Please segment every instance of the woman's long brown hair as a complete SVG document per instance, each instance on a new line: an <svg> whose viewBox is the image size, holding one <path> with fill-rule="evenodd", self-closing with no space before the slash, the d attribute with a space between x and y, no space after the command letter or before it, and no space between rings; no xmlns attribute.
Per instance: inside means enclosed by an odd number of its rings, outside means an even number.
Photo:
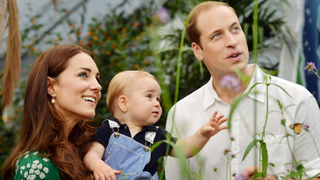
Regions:
<svg viewBox="0 0 320 180"><path fill-rule="evenodd" d="M85 154L89 149L94 137L95 128L88 125L88 120L82 120L78 122L69 134L68 139L71 144L66 141L66 136L63 130L63 119L50 102L52 97L47 92L47 77L57 78L61 72L65 70L71 57L83 52L89 55L94 59L92 52L86 50L80 47L72 45L60 45L52 48L41 54L34 64L29 76L25 92L23 122L20 136L16 139L16 145L6 162L4 168L4 178L10 180L14 177L16 163L20 156L27 151L37 151L45 153L58 168L61 176L64 180L69 179L86 179L91 176L83 164L82 160Z"/></svg>

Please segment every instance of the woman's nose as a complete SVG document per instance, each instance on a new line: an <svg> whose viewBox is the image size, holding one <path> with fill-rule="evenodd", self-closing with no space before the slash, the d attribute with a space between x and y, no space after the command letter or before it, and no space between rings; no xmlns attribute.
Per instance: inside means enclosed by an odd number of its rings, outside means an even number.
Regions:
<svg viewBox="0 0 320 180"><path fill-rule="evenodd" d="M94 91L101 91L102 89L102 87L98 81L99 80L94 79L96 80L93 80L93 81L90 88L91 89Z"/></svg>

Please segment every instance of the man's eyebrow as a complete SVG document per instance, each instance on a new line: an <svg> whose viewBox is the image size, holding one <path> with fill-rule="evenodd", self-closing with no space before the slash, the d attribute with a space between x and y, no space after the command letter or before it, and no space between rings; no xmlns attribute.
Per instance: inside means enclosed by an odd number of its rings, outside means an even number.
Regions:
<svg viewBox="0 0 320 180"><path fill-rule="evenodd" d="M235 25L241 25L237 22L233 22L235 23L232 23L230 27L234 26Z"/></svg>
<svg viewBox="0 0 320 180"><path fill-rule="evenodd" d="M208 37L209 39L215 34L221 31L222 30L218 29L216 30L212 31L214 32L209 33Z"/></svg>
<svg viewBox="0 0 320 180"><path fill-rule="evenodd" d="M208 38L210 38L215 34L221 31L221 29L217 29L215 30L208 35ZM239 22L236 21L234 22L229 26L232 27L235 25L240 25Z"/></svg>

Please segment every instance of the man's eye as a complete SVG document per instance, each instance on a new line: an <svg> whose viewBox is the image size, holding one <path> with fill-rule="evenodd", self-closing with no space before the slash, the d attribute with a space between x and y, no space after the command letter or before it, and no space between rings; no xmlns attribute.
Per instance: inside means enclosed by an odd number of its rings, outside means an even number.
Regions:
<svg viewBox="0 0 320 180"><path fill-rule="evenodd" d="M220 35L221 34L216 34L212 37L214 38L218 38Z"/></svg>

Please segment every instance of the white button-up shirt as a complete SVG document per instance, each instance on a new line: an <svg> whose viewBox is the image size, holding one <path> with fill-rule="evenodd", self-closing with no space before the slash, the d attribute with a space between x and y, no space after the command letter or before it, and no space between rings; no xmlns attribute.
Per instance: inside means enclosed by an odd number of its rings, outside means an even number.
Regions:
<svg viewBox="0 0 320 180"><path fill-rule="evenodd" d="M189 178L181 177L179 160L168 156L166 163L166 180L193 179L198 179L193 173L199 174L199 169L201 169L202 179L207 180L230 179L230 175L234 173L238 174L248 167L258 165L259 159L259 155L258 148L253 148L244 160L242 160L246 148L254 139L254 134L259 140L267 117L267 121L265 130L267 133L264 140L267 146L269 161L275 167L269 166L268 171L269 174L286 176L282 173L287 173L293 170L296 171L290 148L297 161L302 163L308 176L314 176L320 172L320 156L317 150L320 150L320 112L318 104L312 94L302 86L293 83L273 76L267 81L271 83L268 87L264 84L254 85L257 82L265 82L266 75L260 68L256 68L252 65L248 65L248 68L255 68L253 76L245 92L246 94L253 87L250 94L241 100L237 106L232 116L231 123L231 131L224 130L213 136L201 151L193 158L187 159L189 171L181 172ZM209 82L191 94L179 101L169 112L167 122L166 128L170 133L173 126L172 135L183 139L195 133L204 123L208 121L213 112L217 110L218 114L222 114L229 118L231 105L221 100L213 88L211 78ZM289 126L295 123L299 123L310 124L309 132L302 130L300 134L296 134ZM227 163L228 159L223 153L224 148L228 148L237 156ZM284 118L285 126L280 123ZM282 113L280 107L278 101L282 104ZM229 137L234 137L235 141L231 141ZM287 133L293 136L285 137ZM212 169L217 167L217 173ZM278 86L283 87L284 91Z"/></svg>

